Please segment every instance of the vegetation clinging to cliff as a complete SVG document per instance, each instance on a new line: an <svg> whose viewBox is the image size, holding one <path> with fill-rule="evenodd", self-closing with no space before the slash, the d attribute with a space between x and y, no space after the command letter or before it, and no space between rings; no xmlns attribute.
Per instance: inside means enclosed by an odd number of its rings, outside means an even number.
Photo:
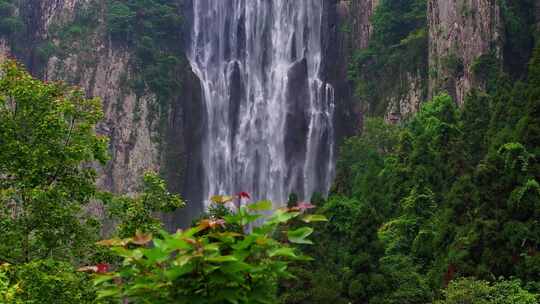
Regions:
<svg viewBox="0 0 540 304"><path fill-rule="evenodd" d="M427 16L427 0L403 1L387 1L383 0L378 5L372 17L372 22L374 30L367 49L358 50L354 53L352 63L349 68L349 78L354 82L356 94L362 101L367 103L369 114L383 114L387 109L389 94L398 95L409 89L410 79L406 76L427 78L427 53L428 49Z"/></svg>
<svg viewBox="0 0 540 304"><path fill-rule="evenodd" d="M132 0L126 1L108 0L107 17L107 28L111 36L116 43L132 46L136 55L135 66L139 74L132 81L133 88L140 94L144 94L147 86L157 96L159 104L166 105L178 92L181 84L180 73L185 67L183 51L183 23L182 10L177 1L165 0Z"/></svg>
<svg viewBox="0 0 540 304"><path fill-rule="evenodd" d="M20 17L16 12L17 11L16 0L0 0L0 35L3 35L9 38L11 38L17 33L24 31L25 25Z"/></svg>

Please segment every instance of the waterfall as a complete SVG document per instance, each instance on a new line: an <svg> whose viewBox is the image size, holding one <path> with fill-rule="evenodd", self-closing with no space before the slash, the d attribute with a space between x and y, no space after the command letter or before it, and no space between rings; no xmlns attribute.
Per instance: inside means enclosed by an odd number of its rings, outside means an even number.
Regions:
<svg viewBox="0 0 540 304"><path fill-rule="evenodd" d="M271 199L277 207L286 202L289 194L294 193L301 199L309 199L314 192L327 193L334 174L334 131L333 127L334 93L332 86L321 79L323 0L193 0L193 19L191 33L191 44L188 56L192 69L201 81L206 112L204 137L202 141L202 161L204 169L204 198L220 194L232 194L242 191L248 192L256 199Z"/></svg>

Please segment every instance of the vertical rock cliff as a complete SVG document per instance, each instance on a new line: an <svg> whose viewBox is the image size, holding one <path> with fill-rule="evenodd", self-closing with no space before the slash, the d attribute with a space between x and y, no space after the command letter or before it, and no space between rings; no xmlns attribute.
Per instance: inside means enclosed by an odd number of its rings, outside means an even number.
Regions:
<svg viewBox="0 0 540 304"><path fill-rule="evenodd" d="M457 103L462 104L467 93L474 87L483 87L483 83L474 80L472 68L474 63L480 56L492 53L497 59L502 60L502 33L503 27L500 16L500 9L496 2L491 0L483 0L479 1L473 0L460 1L430 0L428 4L429 52L430 83L429 88L431 96L443 90L453 96Z"/></svg>
<svg viewBox="0 0 540 304"><path fill-rule="evenodd" d="M404 9L414 1L398 3L368 0L351 0L339 1L338 8L342 22L347 23L346 31L338 31L338 35L348 42L346 56L363 60L360 64L354 61L344 62L349 66L353 63L352 70L360 74L354 77L356 91L353 99L363 111L375 115L384 115L388 121L398 122L417 112L422 102L443 91L448 92L458 104L462 105L466 96L473 88L487 89L486 75L480 75L484 69L493 66L497 69L504 69L514 77L519 78L526 63L522 58L528 58L532 43L532 38L527 36L532 23L529 19L531 14L538 18L538 1L532 6L533 1L521 2L482 0L448 1L426 0L425 23L423 27L412 28L408 36L402 36L399 40L380 45L387 29L380 29L383 33L377 42L377 47L373 45L372 36L375 30L374 15L382 4L385 15L395 10ZM399 69L396 63L379 62L388 58L373 56L373 52L379 54L388 51L403 49L403 53L418 38L425 31L428 52L421 54L417 51L414 55L420 56L419 60L425 62L412 69L407 67L416 64L403 57ZM387 15L379 20L397 19L400 14L391 17ZM378 79L373 83L369 83L371 79ZM392 30L395 34L399 27ZM369 49L367 53L360 50ZM405 23L401 26L412 26ZM393 63L393 67L385 71Z"/></svg>
<svg viewBox="0 0 540 304"><path fill-rule="evenodd" d="M371 22L371 18L380 0L353 0L349 2L345 1L341 1L341 6L348 6L347 10L350 15L351 21L351 32L353 39L352 47L359 49L363 49L368 47L369 41L373 31L373 26Z"/></svg>

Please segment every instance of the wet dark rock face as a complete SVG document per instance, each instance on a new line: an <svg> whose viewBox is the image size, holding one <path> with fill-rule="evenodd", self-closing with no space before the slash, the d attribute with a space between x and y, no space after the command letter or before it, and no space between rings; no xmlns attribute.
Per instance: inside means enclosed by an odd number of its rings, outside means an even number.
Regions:
<svg viewBox="0 0 540 304"><path fill-rule="evenodd" d="M288 72L287 102L286 123L285 129L286 131L284 143L288 166L287 178L288 178L287 184L292 185L300 192L303 192L303 179L302 170L298 170L298 166L302 164L307 148L305 140L309 133L309 120L307 112L309 108L309 83L307 77L307 62L305 58L294 63Z"/></svg>

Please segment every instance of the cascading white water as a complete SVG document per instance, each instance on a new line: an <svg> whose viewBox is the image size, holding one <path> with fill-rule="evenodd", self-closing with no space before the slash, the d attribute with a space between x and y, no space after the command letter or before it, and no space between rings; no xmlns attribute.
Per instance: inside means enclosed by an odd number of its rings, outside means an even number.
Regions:
<svg viewBox="0 0 540 304"><path fill-rule="evenodd" d="M334 131L333 126L334 94L331 85L321 80L323 0L193 0L193 17L191 47L188 56L193 70L200 80L203 88L206 114L205 138L203 139L204 197L220 194L231 194L246 190L256 199L270 199L278 205L285 203L289 194L296 193L300 199L307 199L315 192L326 193L332 180L334 168Z"/></svg>

